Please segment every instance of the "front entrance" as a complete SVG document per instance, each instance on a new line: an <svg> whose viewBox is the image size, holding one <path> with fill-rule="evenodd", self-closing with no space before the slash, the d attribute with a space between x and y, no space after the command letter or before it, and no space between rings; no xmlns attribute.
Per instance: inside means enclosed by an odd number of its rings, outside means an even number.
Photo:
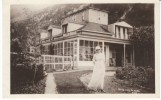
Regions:
<svg viewBox="0 0 161 100"><path fill-rule="evenodd" d="M118 44L111 44L105 43L105 44L104 50L105 56L106 65L110 67L122 67L123 65L123 46Z"/></svg>
<svg viewBox="0 0 161 100"><path fill-rule="evenodd" d="M116 51L116 67L121 67L123 65L122 62L122 53L120 51Z"/></svg>

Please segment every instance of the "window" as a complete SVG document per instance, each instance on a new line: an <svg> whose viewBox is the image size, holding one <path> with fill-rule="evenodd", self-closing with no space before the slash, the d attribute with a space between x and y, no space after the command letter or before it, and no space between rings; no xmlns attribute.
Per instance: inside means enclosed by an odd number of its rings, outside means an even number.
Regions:
<svg viewBox="0 0 161 100"><path fill-rule="evenodd" d="M118 38L120 38L121 37L120 32L120 27L118 27Z"/></svg>
<svg viewBox="0 0 161 100"><path fill-rule="evenodd" d="M63 55L63 48L62 47L63 43L61 42L62 43L57 43L53 44L54 50L53 48L54 52L54 55Z"/></svg>
<svg viewBox="0 0 161 100"><path fill-rule="evenodd" d="M117 34L116 36L117 32L116 34L117 26L115 26L115 37L117 37Z"/></svg>
<svg viewBox="0 0 161 100"><path fill-rule="evenodd" d="M76 21L76 15L73 15L72 18L73 21Z"/></svg>
<svg viewBox="0 0 161 100"><path fill-rule="evenodd" d="M126 38L125 35L125 28L123 28L123 32L124 40Z"/></svg>
<svg viewBox="0 0 161 100"><path fill-rule="evenodd" d="M68 24L64 24L62 27L62 29L63 33L67 33L67 28Z"/></svg>
<svg viewBox="0 0 161 100"><path fill-rule="evenodd" d="M102 42L94 41L80 40L80 45L79 50L80 48L79 53L79 60L82 61L92 61L94 53L95 53L94 50L95 52L95 47L99 45L101 48L102 46Z"/></svg>
<svg viewBox="0 0 161 100"><path fill-rule="evenodd" d="M44 48L44 54L49 54L49 45L45 45Z"/></svg>
<svg viewBox="0 0 161 100"><path fill-rule="evenodd" d="M70 56L77 55L77 41L67 41L66 43L65 41L65 45L64 52L65 56Z"/></svg>

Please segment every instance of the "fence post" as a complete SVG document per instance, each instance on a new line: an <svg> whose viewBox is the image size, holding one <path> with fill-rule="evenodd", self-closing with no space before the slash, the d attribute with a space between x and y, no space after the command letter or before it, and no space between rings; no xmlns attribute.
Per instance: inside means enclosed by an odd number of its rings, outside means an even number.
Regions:
<svg viewBox="0 0 161 100"><path fill-rule="evenodd" d="M63 64L62 62L63 66L63 71L64 69L64 56L62 58L63 60Z"/></svg>
<svg viewBox="0 0 161 100"><path fill-rule="evenodd" d="M56 70L55 67L55 62L56 64L55 59L55 55L54 57L54 70Z"/></svg>
<svg viewBox="0 0 161 100"><path fill-rule="evenodd" d="M43 56L43 60L44 70L46 69L45 66L45 56Z"/></svg>

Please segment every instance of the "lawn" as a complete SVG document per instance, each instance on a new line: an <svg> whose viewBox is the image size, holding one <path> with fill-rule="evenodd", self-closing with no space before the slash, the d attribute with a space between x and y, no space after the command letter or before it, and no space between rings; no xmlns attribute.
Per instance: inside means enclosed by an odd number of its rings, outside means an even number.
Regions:
<svg viewBox="0 0 161 100"><path fill-rule="evenodd" d="M55 80L57 85L57 89L58 93L63 94L77 94L92 93L87 90L86 89L85 85L80 81L80 78L82 75L91 73L93 71L86 70L88 71L81 71L65 73L54 74ZM110 94L111 92L111 94L122 93L151 93L146 89L135 86L130 85L129 82L128 82L121 80L115 78L115 76L107 76L106 75L105 80L104 91L105 89L106 93Z"/></svg>
<svg viewBox="0 0 161 100"><path fill-rule="evenodd" d="M58 93L63 94L82 94L89 93L88 89L87 91L83 84L80 80L79 77L80 79L81 75L92 72L93 71L89 71L89 70L87 71L81 71L66 73L54 74L55 80L57 85L57 89Z"/></svg>
<svg viewBox="0 0 161 100"><path fill-rule="evenodd" d="M106 76L105 79L105 84L104 88L107 93L113 93L111 94L122 93L151 93L146 89L144 89L137 86L134 86L130 84L129 83L128 81L120 80L121 79L116 79L115 76Z"/></svg>

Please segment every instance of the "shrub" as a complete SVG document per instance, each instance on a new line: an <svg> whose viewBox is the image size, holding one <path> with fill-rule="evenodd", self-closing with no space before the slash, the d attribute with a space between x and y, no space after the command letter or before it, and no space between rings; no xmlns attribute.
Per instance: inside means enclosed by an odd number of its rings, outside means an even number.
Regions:
<svg viewBox="0 0 161 100"><path fill-rule="evenodd" d="M37 65L36 73L35 80L39 80L43 78L44 76L44 68L43 64L38 64L40 65Z"/></svg>
<svg viewBox="0 0 161 100"><path fill-rule="evenodd" d="M155 72L153 68L139 67L134 68L136 67L125 67L121 69L116 71L116 78L123 80L124 80L130 81L130 84L134 85L138 85L149 88L153 88L154 90L155 86Z"/></svg>
<svg viewBox="0 0 161 100"><path fill-rule="evenodd" d="M11 85L18 84L24 82L24 83L26 82L30 82L30 84L33 80L33 78L35 82L36 82L43 78L44 77L44 73L43 66L42 64L36 66L34 63L32 66L28 66L21 64L23 65L18 66L14 68L11 68ZM34 73L35 75L35 80L34 77ZM36 75L35 73L36 70Z"/></svg>

